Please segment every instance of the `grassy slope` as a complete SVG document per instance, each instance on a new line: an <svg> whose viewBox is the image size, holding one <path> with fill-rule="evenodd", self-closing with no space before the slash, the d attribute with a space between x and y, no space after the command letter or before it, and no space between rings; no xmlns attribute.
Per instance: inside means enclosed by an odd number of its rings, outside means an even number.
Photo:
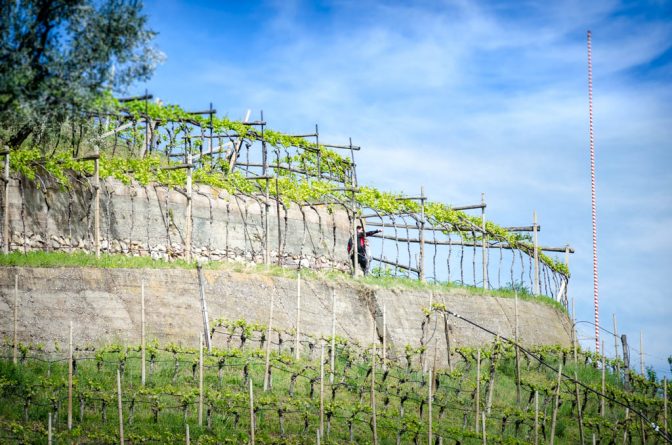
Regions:
<svg viewBox="0 0 672 445"><path fill-rule="evenodd" d="M148 257L102 254L100 258L84 253L72 253L35 251L24 254L16 252L0 256L0 267L82 267L117 268L196 269L196 263L179 260L170 261L154 260ZM330 280L350 280L363 284L375 287L422 290L446 291L460 289L475 295L484 295L508 298L513 298L515 294L513 290L505 288L485 291L481 288L472 286L466 286L443 282L431 283L424 283L414 279L390 276L376 276L370 275L366 277L353 278L346 274L339 272L314 271L307 269L301 269L302 277L308 278ZM275 266L253 265L231 262L210 262L203 265L206 269L235 271L292 278L296 277L297 270ZM517 296L524 300L545 304L565 312L567 311L560 303L547 296L534 296L524 291Z"/></svg>

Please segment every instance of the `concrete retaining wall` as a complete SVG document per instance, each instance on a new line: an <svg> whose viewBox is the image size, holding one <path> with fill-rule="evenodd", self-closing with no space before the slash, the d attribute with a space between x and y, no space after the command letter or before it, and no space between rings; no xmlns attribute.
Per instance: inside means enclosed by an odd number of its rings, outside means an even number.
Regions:
<svg viewBox="0 0 672 445"><path fill-rule="evenodd" d="M23 342L43 343L53 349L55 342L66 345L69 321L73 320L75 343L80 346L121 341L136 344L140 341L140 307L141 281L145 280L147 335L160 341L195 345L202 328L198 278L196 270L170 269L0 268L0 334L11 339L13 326L14 277L19 276L19 339ZM378 335L382 337L382 308L386 310L388 344L400 351L407 344L417 347L423 343L438 348L438 360L445 363L445 338L442 318L432 314L429 324L423 329L424 315L421 308L429 307L429 300L445 303L449 309L504 336L512 336L514 328L514 299L471 295L459 290L444 293L373 288L347 281L302 280L301 323L303 332L329 336L331 331L331 308L332 288L336 290L337 334L364 344L370 343L372 325L376 323ZM295 327L297 282L293 279L254 274L205 270L206 296L210 320L222 318L267 324L271 294L275 292L274 326L289 329ZM529 301L519 301L520 334L523 344L570 344L571 326L566 314L549 306ZM452 347L490 344L493 339L491 335L452 316L449 320ZM224 346L224 336L216 334L212 342L216 346Z"/></svg>

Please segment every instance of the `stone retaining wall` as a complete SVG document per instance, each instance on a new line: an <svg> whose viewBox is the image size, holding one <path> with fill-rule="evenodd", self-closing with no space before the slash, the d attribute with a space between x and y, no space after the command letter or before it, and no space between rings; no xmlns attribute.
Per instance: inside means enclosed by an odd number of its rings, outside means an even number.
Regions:
<svg viewBox="0 0 672 445"><path fill-rule="evenodd" d="M183 191L156 185L125 184L108 177L101 185L100 235L102 252L144 255L162 259L185 258L186 197ZM73 179L71 188L67 189L47 180L30 181L16 176L9 184L10 249L15 251L48 250L93 252L94 248L94 190L86 179ZM193 193L192 231L192 253L195 258L263 263L265 248L265 205L263 196L232 195L208 186L195 185ZM283 265L298 265L318 269L324 268L346 270L348 266L346 247L349 236L350 224L348 213L341 207L320 205L286 206L277 203L271 199L268 216L268 246L271 262L277 264L279 254Z"/></svg>

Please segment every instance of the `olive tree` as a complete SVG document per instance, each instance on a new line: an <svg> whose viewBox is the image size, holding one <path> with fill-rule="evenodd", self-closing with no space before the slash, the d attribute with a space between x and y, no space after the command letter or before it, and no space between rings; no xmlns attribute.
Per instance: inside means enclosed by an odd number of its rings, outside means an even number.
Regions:
<svg viewBox="0 0 672 445"><path fill-rule="evenodd" d="M58 131L66 120L82 118L85 112L92 110L108 92L121 92L134 81L148 79L163 56L153 45L154 32L148 28L147 18L142 9L142 2L133 0L0 0L0 144L16 149L31 140L36 144Z"/></svg>

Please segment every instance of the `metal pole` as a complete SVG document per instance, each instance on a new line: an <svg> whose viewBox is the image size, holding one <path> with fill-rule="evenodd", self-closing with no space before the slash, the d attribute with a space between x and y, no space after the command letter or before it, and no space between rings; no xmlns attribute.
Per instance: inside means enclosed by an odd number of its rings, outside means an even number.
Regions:
<svg viewBox="0 0 672 445"><path fill-rule="evenodd" d="M595 348L599 354L599 304L598 281L598 264L597 241L596 195L595 180L595 152L594 141L593 118L592 78L592 59L591 36L591 31L587 31L587 38L588 62L588 83L589 105L589 123L590 145L591 194L593 249L593 277L594 299Z"/></svg>
<svg viewBox="0 0 672 445"><path fill-rule="evenodd" d="M119 427L120 441L120 445L124 445L124 429L123 425L124 423L123 419L122 400L121 382L120 371L117 367L117 385L118 407Z"/></svg>
<svg viewBox="0 0 672 445"><path fill-rule="evenodd" d="M250 419L250 441L251 445L255 445L255 425L254 402L254 398L252 378L250 376L249 381L249 397Z"/></svg>

